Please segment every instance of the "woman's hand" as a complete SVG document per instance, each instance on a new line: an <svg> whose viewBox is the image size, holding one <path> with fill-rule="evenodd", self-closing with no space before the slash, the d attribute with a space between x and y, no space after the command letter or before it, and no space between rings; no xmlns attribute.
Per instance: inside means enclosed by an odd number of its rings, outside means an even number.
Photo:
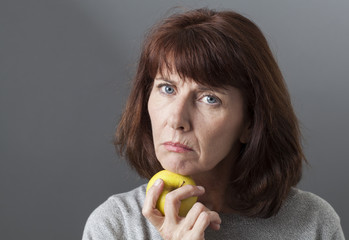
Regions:
<svg viewBox="0 0 349 240"><path fill-rule="evenodd" d="M148 191L145 200L142 212L145 217L155 226L165 240L174 240L179 239L183 240L188 239L193 240L204 239L204 231L209 226L215 230L219 230L220 226L221 220L217 212L211 211L202 204L198 202L192 207L185 218L180 217L178 214L181 201L189 197L202 195L205 191L203 187L198 186L186 185L175 190L167 194L164 208L165 214L164 217L156 207L157 201L164 187L164 183L160 178Z"/></svg>

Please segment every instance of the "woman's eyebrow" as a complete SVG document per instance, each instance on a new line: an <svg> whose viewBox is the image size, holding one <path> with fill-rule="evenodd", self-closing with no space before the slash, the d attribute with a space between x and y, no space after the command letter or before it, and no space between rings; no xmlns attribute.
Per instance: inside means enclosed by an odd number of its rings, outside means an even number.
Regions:
<svg viewBox="0 0 349 240"><path fill-rule="evenodd" d="M198 89L201 91L212 91L217 92L224 95L227 95L226 90L225 92L223 88L217 88L209 87L201 85L199 85Z"/></svg>
<svg viewBox="0 0 349 240"><path fill-rule="evenodd" d="M198 90L203 92L207 91L211 91L221 93L219 94L227 95L227 93L224 88L218 88L210 87L202 85L198 85ZM160 76L160 77L153 78L155 79L153 80L164 81L170 83L171 85L175 85L176 83L176 81L170 79L165 77Z"/></svg>
<svg viewBox="0 0 349 240"><path fill-rule="evenodd" d="M170 79L163 77L156 77L154 80L164 81L169 83L173 85L174 84L177 82Z"/></svg>

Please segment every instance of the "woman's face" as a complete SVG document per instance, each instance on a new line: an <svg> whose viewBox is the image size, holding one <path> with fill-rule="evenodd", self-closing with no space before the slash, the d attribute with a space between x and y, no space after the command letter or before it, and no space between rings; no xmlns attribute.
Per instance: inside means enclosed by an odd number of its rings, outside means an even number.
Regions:
<svg viewBox="0 0 349 240"><path fill-rule="evenodd" d="M155 77L148 103L148 109L151 121L154 145L156 155L163 168L184 175L192 175L212 170L215 166L227 157L231 158L238 153L241 147L240 141L245 128L243 110L243 99L239 90L233 87L213 89L200 85L189 79L184 82L178 74L168 74L166 77L159 74Z"/></svg>

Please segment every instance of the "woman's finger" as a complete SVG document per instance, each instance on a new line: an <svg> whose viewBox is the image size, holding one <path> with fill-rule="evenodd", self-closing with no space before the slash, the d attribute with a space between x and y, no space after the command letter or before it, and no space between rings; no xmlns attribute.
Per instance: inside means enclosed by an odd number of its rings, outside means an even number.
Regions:
<svg viewBox="0 0 349 240"><path fill-rule="evenodd" d="M142 213L154 226L158 228L162 225L164 217L163 216L160 211L156 208L156 204L159 197L163 189L164 185L164 183L162 179L158 179L154 184L152 187L150 187L146 195L142 211Z"/></svg>
<svg viewBox="0 0 349 240"><path fill-rule="evenodd" d="M185 219L184 220L184 224L187 230L191 230L192 229L200 214L202 212L206 210L206 207L201 203L198 202L193 205L193 206L189 211Z"/></svg>
<svg viewBox="0 0 349 240"><path fill-rule="evenodd" d="M184 186L172 191L166 195L164 210L166 218L166 220L171 221L177 221L179 217L178 216L179 209L180 207L181 201L190 197L203 195L205 191L203 187L200 186L186 185Z"/></svg>
<svg viewBox="0 0 349 240"><path fill-rule="evenodd" d="M204 232L209 225L211 225L213 229L217 230L220 228L221 220L217 212L211 211L204 211L202 212L201 212L194 225L192 229L193 232L195 232L201 236L200 234Z"/></svg>
<svg viewBox="0 0 349 240"><path fill-rule="evenodd" d="M209 210L206 206L199 202L197 202L188 213L184 221L185 221L184 225L185 224L188 230L192 229L197 220L201 213L205 211L209 215L210 223L210 227L215 230L217 230L220 228L221 220L218 213L213 211Z"/></svg>
<svg viewBox="0 0 349 240"><path fill-rule="evenodd" d="M192 229L192 232L196 234L193 235L201 236L209 225L210 224L210 220L209 215L208 213L204 211L205 212L201 212L199 216Z"/></svg>
<svg viewBox="0 0 349 240"><path fill-rule="evenodd" d="M209 226L214 230L218 230L220 229L221 219L218 213L214 211L208 211L208 212L210 219L210 224Z"/></svg>

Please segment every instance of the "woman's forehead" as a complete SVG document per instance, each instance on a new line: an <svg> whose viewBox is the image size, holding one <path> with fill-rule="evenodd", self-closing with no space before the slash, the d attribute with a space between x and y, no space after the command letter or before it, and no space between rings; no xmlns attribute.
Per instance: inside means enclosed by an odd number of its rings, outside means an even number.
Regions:
<svg viewBox="0 0 349 240"><path fill-rule="evenodd" d="M185 77L180 76L177 72L166 72L166 74L164 74L160 72L158 72L154 79L155 80L161 80L169 83L175 85L181 85L185 83L187 83L191 84L191 83L195 84L197 89L201 91L214 91L219 92L223 94L225 94L228 89L232 88L232 86L230 86L222 85L218 87L216 86L212 86L208 84L203 84L202 81L198 81L194 79L187 77L183 76Z"/></svg>
<svg viewBox="0 0 349 240"><path fill-rule="evenodd" d="M180 82L193 82L203 88L216 89L227 89L234 85L223 84L218 81L208 81L205 79L197 79L190 77L192 76L187 76L173 68L171 69L165 68L160 69L162 70L159 69L153 79L164 80L171 83ZM216 84L209 84L213 82Z"/></svg>

